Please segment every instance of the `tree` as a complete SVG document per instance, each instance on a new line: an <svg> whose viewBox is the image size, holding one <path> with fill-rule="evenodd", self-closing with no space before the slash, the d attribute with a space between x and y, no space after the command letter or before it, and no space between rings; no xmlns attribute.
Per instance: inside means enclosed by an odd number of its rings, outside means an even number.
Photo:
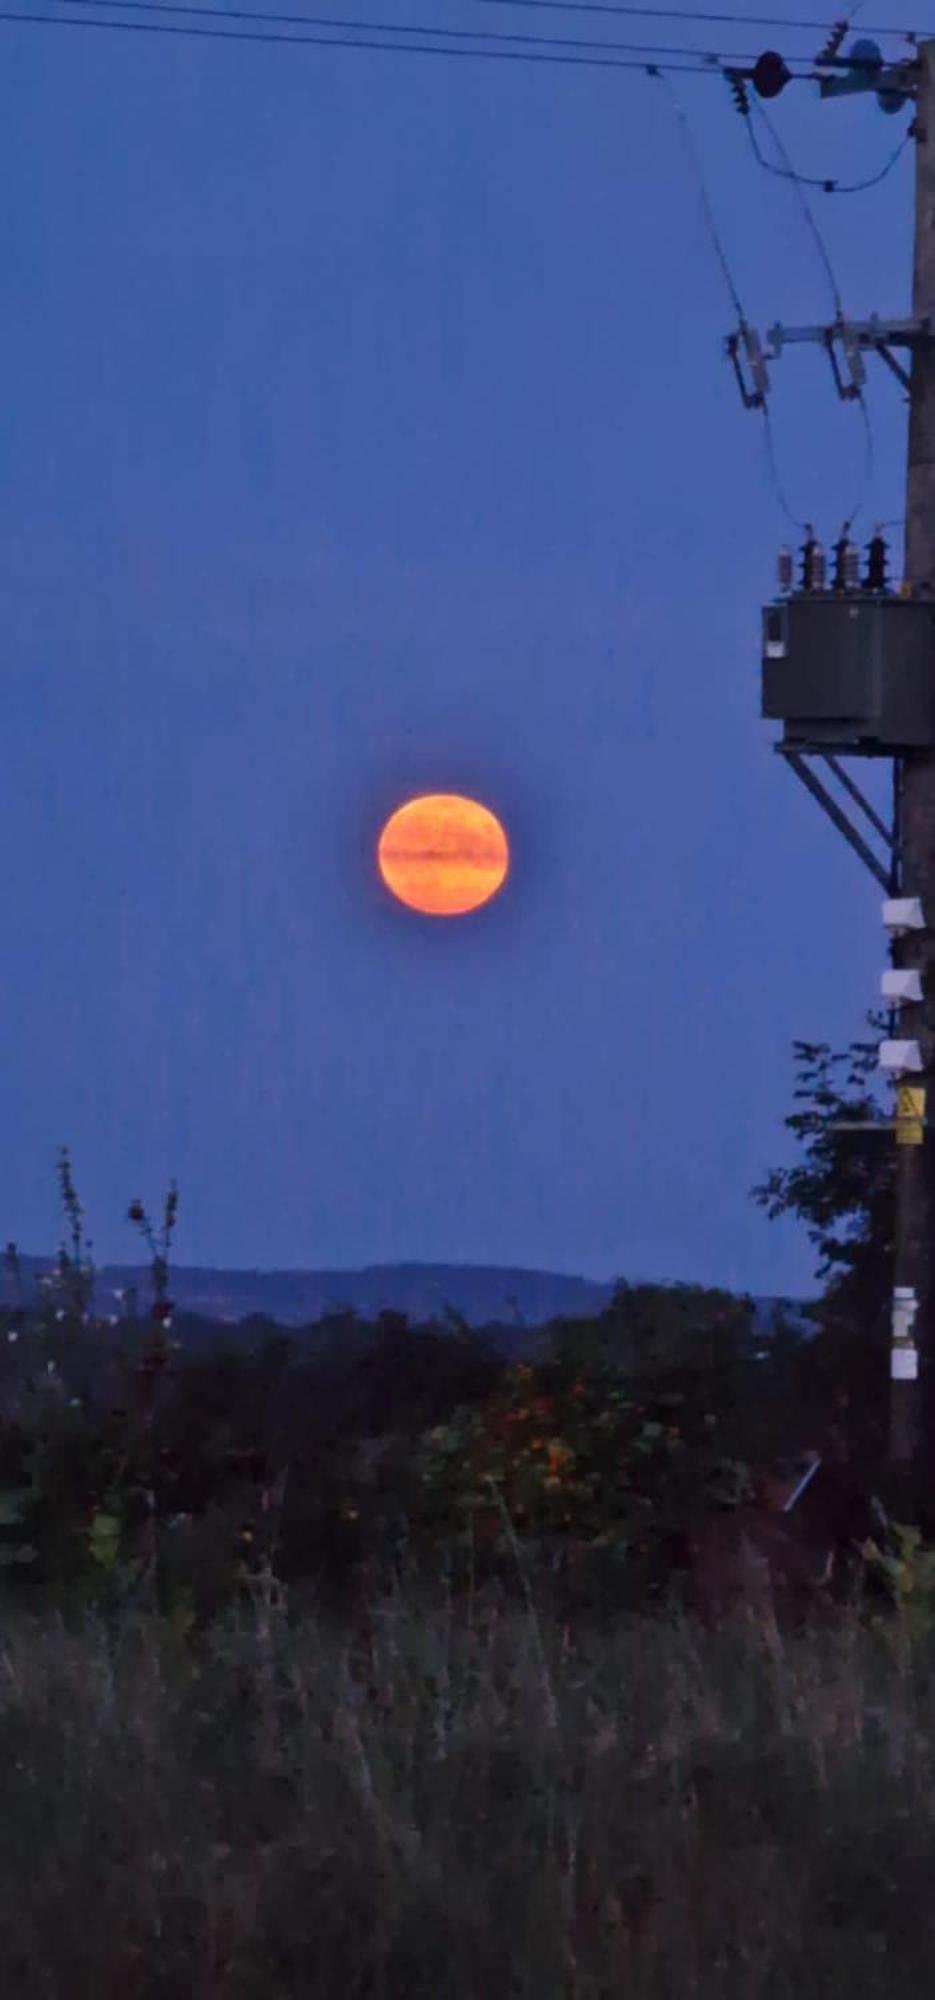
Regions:
<svg viewBox="0 0 935 2000"><path fill-rule="evenodd" d="M833 1054L827 1043L794 1042L797 1082L794 1097L802 1107L784 1120L801 1147L801 1156L794 1166L774 1169L751 1193L771 1219L791 1214L803 1221L820 1258L816 1276L826 1287L813 1313L820 1331L813 1356L817 1391L827 1394L857 1449L875 1456L881 1447L894 1258L895 1202L895 1147L885 1125L889 1110L873 1089L878 1076L878 1041L854 1041L844 1053ZM871 1011L865 1018L878 1037L887 1031L886 1016Z"/></svg>

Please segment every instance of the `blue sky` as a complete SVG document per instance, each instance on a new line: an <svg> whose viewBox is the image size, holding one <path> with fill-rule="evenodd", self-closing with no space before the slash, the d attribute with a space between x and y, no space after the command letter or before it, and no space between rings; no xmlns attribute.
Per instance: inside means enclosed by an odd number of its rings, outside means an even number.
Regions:
<svg viewBox="0 0 935 2000"><path fill-rule="evenodd" d="M801 1231L765 1220L749 1189L788 1149L795 1036L846 1044L875 1003L886 957L877 886L770 749L776 727L759 720L759 617L788 528L768 478L758 417L743 410L720 344L733 318L667 91L643 74L4 25L0 75L2 728L4 780L1 1233L27 1251L52 1251L61 1234L54 1158L67 1143L98 1262L137 1254L125 1207L136 1193L155 1211L173 1173L181 1188L176 1261L262 1267L444 1259L807 1293L814 1259ZM726 246L753 324L829 320L828 281L792 189L757 170L723 83L673 78L698 138ZM372 851L384 816L416 789L469 791L501 813L514 865L502 897L467 920L422 920L391 902L375 878ZM796 349L773 370L776 444L792 510L832 539L862 483L863 432L817 350ZM867 194L813 200L849 313L909 313L912 160ZM335 15L813 54L822 36L483 7L477 0L332 1ZM797 85L772 110L800 170L859 179L881 164L907 121ZM868 380L877 451L862 532L901 512L906 428L899 387L880 365Z"/></svg>

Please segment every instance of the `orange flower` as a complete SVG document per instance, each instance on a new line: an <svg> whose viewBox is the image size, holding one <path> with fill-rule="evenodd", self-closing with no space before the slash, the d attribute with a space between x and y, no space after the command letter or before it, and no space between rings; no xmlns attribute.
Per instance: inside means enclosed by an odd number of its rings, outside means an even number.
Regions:
<svg viewBox="0 0 935 2000"><path fill-rule="evenodd" d="M568 1446L560 1439L551 1439L548 1446L548 1462L551 1471L554 1471L569 1463L573 1455Z"/></svg>

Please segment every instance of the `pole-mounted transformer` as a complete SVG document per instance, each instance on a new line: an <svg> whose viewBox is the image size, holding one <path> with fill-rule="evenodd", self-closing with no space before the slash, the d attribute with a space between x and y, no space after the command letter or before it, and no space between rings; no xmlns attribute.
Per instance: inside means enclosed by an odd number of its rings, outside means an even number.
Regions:
<svg viewBox="0 0 935 2000"><path fill-rule="evenodd" d="M845 530L835 545L831 588L827 587L824 549L810 523L799 556L799 587L793 588L791 551L782 549L777 568L780 595L762 611L762 715L783 722L782 748L804 753L895 757L908 750L935 749L935 599L891 590L887 578L888 549L880 528L868 542L866 573L861 581L859 553Z"/></svg>

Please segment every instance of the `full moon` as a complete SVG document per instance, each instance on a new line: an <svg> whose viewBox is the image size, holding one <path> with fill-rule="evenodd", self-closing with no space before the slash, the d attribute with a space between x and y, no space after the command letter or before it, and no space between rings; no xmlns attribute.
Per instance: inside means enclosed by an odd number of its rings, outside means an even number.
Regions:
<svg viewBox="0 0 935 2000"><path fill-rule="evenodd" d="M390 892L407 907L434 916L462 915L488 902L502 886L509 868L509 848L504 830L496 816L479 802L456 795L426 795L410 800L391 815L380 835L377 857L380 875Z"/></svg>

